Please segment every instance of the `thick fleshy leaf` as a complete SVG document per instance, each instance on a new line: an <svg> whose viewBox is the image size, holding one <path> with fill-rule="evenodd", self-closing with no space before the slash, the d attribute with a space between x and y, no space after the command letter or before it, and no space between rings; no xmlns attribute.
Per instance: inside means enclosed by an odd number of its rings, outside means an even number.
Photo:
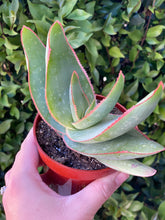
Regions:
<svg viewBox="0 0 165 220"><path fill-rule="evenodd" d="M136 176L145 177L153 176L156 172L156 170L134 159L130 160L120 160L122 161L116 160L111 160L113 161L102 159L96 156L95 158L97 159L104 164L109 167L118 171L119 171L132 175Z"/></svg>
<svg viewBox="0 0 165 220"><path fill-rule="evenodd" d="M71 140L66 136L64 136L64 140L67 146L73 150L85 155L97 157L108 160L122 160L138 158L144 157L158 153L164 150L165 150L165 148L161 145L157 143L146 138L145 136L135 129L134 129L129 132L119 137L112 140L100 143L88 144L74 142Z"/></svg>
<svg viewBox="0 0 165 220"><path fill-rule="evenodd" d="M122 72L120 70L119 76L115 84L112 89L109 93L106 98L101 101L97 106L80 120L74 123L72 125L78 129L85 129L90 127L94 125L100 121L107 115L108 115L111 110L113 109L119 98L123 89L124 85L124 76Z"/></svg>
<svg viewBox="0 0 165 220"><path fill-rule="evenodd" d="M25 53L26 61L28 69L29 86L31 95L32 98L36 108L39 113L44 120L51 126L56 130L63 133L65 132L65 129L52 118L47 107L45 99L45 52L46 50L44 45L43 44L33 31L29 28L24 26L21 32L21 37L23 48Z"/></svg>
<svg viewBox="0 0 165 220"><path fill-rule="evenodd" d="M57 20L51 27L48 34L46 58L47 73L46 82L46 96L48 107L52 115L58 122L64 126L72 129L73 128L72 124L73 120L71 111L70 107L69 92L70 85L72 73L75 71L78 73L81 86L87 97L90 103L94 100L94 95L93 88L87 75L85 71L81 65L75 53L69 44L61 24Z"/></svg>
<svg viewBox="0 0 165 220"><path fill-rule="evenodd" d="M70 97L69 95L70 100L70 104L72 116L74 121L76 121L83 117L85 113L89 106L89 101L86 96L86 95L82 89L80 83L78 74L74 71L71 78L70 89Z"/></svg>
<svg viewBox="0 0 165 220"><path fill-rule="evenodd" d="M89 114L89 112L93 110L96 105L96 100L94 98L92 102L90 105L87 109L85 113L85 115Z"/></svg>
<svg viewBox="0 0 165 220"><path fill-rule="evenodd" d="M78 142L94 143L101 142L114 139L115 138L122 135L122 134L126 133L148 117L153 111L158 103L160 98L162 94L162 90L164 89L164 86L162 82L160 82L159 85L156 90L155 90L148 95L134 106L115 119L115 115L113 118L110 114L106 117L100 122L92 127L82 130L71 130L67 129L67 134L71 140Z"/></svg>

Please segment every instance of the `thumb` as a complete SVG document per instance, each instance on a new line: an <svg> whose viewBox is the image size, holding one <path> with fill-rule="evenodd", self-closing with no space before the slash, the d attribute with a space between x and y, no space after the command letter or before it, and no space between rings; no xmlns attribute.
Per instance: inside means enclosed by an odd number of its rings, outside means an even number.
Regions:
<svg viewBox="0 0 165 220"><path fill-rule="evenodd" d="M120 187L120 185L130 176L127 174L115 171L113 173L107 176L94 181L78 193L76 194L81 198L79 198L81 209L88 211L88 209L90 213L94 215L97 211L108 198Z"/></svg>
<svg viewBox="0 0 165 220"><path fill-rule="evenodd" d="M34 176L39 175L37 171L37 168L39 164L39 157L35 143L33 134L33 130L31 129L29 133L23 142L20 150L17 154L13 165L12 167L5 176L5 181L7 186L9 182L12 178L10 177L13 177L13 179L17 179L16 178L24 180L25 177L29 177L29 175L33 175ZM20 175L23 175L21 179Z"/></svg>

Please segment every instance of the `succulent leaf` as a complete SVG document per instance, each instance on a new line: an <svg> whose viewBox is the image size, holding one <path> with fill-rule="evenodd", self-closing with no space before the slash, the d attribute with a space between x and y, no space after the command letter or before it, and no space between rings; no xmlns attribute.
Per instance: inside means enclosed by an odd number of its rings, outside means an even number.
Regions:
<svg viewBox="0 0 165 220"><path fill-rule="evenodd" d="M73 150L86 155L95 157L96 156L103 159L104 158L107 160L122 160L139 158L144 157L158 153L164 150L165 150L165 148L161 145L157 143L146 138L145 136L135 129L134 129L123 135L112 140L103 142L101 143L88 144L74 142L71 140L66 136L63 138L67 146Z"/></svg>
<svg viewBox="0 0 165 220"><path fill-rule="evenodd" d="M83 117L85 113L89 106L89 101L86 96L86 95L82 89L80 83L78 74L74 71L71 78L70 91L69 95L70 100L70 104L72 116L74 121L76 121Z"/></svg>
<svg viewBox="0 0 165 220"><path fill-rule="evenodd" d="M94 98L94 93L93 88L87 75L85 71L81 65L75 53L69 44L67 40L63 29L61 24L57 20L51 27L48 34L47 44L46 63L46 96L48 107L52 115L58 122L64 126L72 129L73 128L72 124L73 120L70 105L69 95L69 91L72 73L75 71L78 73L80 82L83 90L87 96L87 98L91 104Z"/></svg>
<svg viewBox="0 0 165 220"><path fill-rule="evenodd" d="M124 76L122 72L120 70L119 76L115 84L112 89L104 100L103 100L91 111L81 119L79 121L72 123L75 128L80 129L85 129L90 127L94 125L100 121L107 115L108 115L111 110L113 109L119 98L124 87Z"/></svg>
<svg viewBox="0 0 165 220"><path fill-rule="evenodd" d="M132 129L145 119L152 113L160 99L164 87L162 82L160 82L157 88L143 99L143 101L141 101L118 117L116 117L116 119L109 115L102 120L102 121L95 125L89 128L82 130L72 130L67 129L67 134L70 139L77 142L92 143L102 142L105 141L113 139L127 132Z"/></svg>
<svg viewBox="0 0 165 220"><path fill-rule="evenodd" d="M160 82L157 88L140 101L134 106L127 111L120 104L116 104L120 96L124 86L124 76L121 70L115 84L107 96L100 103L96 105L96 99L92 85L85 71L81 65L76 54L66 38L63 28L60 22L56 21L51 27L48 34L46 47L37 36L30 28L24 26L21 32L21 39L26 59L28 69L29 87L32 99L36 108L43 119L53 128L58 132L63 133L63 139L67 146L73 150L90 157L94 157L107 166L113 169L133 175L146 177L154 175L157 171L137 161L136 158L144 157L158 153L165 150L165 148L156 142L152 141L138 130L137 125L144 120L152 113L160 99L164 88L163 82ZM110 113L115 106L124 113L120 115ZM98 96L98 100L103 98Z"/></svg>
<svg viewBox="0 0 165 220"><path fill-rule="evenodd" d="M92 111L92 108L93 110L96 105L96 102L94 98L91 104L90 104L85 113L85 115L89 114L90 111Z"/></svg>
<svg viewBox="0 0 165 220"><path fill-rule="evenodd" d="M31 29L25 26L24 26L21 32L21 38L24 51L26 59L26 61L28 69L29 87L32 99L35 106L37 110L43 119L52 127L56 130L61 133L65 133L65 128L55 121L51 116L47 107L45 97L45 50L46 50L44 45L41 41Z"/></svg>
<svg viewBox="0 0 165 220"><path fill-rule="evenodd" d="M97 159L104 164L109 167L116 170L132 175L143 177L148 177L153 176L156 172L156 170L134 159L130 160L113 160L111 161L104 159L97 158L97 155L96 158Z"/></svg>

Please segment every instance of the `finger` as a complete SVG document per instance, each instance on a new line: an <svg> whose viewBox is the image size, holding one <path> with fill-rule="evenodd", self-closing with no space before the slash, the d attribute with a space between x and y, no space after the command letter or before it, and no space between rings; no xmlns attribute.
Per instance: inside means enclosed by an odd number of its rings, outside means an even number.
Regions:
<svg viewBox="0 0 165 220"><path fill-rule="evenodd" d="M13 195L13 196L24 191L29 188L33 188L35 184L37 186L38 182L41 186L42 181L38 172L39 158L39 157L35 143L32 128L31 130L23 142L20 150L16 155L14 163L12 167L8 172L5 177L5 180L7 188L5 192L6 196L9 195Z"/></svg>
<svg viewBox="0 0 165 220"><path fill-rule="evenodd" d="M116 172L114 172L108 176L104 177L100 179L96 180L90 184L82 190L77 194L79 197L80 199L78 200L82 202L81 203L80 205L82 209L82 206L84 210L89 209L88 207L90 207L90 210L93 214L97 212L97 211L106 200L115 192L117 188L119 188L122 183L128 178L128 174L126 174L115 171Z"/></svg>
<svg viewBox="0 0 165 220"><path fill-rule="evenodd" d="M6 187L8 185L9 179L10 179L11 169L5 174L5 181Z"/></svg>

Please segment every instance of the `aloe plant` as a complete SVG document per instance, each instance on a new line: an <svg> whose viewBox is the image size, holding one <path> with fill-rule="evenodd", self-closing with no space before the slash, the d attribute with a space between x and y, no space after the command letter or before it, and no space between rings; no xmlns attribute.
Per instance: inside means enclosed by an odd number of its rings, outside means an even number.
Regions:
<svg viewBox="0 0 165 220"><path fill-rule="evenodd" d="M22 28L21 35L22 44L24 49L28 69L29 83L29 87L32 99L37 110L44 121L61 134L66 145L73 150L85 155L94 157L107 166L114 169L130 174L140 176L151 176L155 174L156 170L141 163L135 158L140 158L155 154L164 150L164 147L148 138L139 131L136 126L148 117L152 113L161 97L164 87L161 81L157 88L134 106L127 110L122 115L118 115L110 113L116 104L124 87L124 74L120 72L115 84L107 96L98 105L94 91L88 76L71 46L66 37L62 25L57 20L51 27L48 33L46 47L41 41L35 33L29 28L25 26Z"/></svg>

